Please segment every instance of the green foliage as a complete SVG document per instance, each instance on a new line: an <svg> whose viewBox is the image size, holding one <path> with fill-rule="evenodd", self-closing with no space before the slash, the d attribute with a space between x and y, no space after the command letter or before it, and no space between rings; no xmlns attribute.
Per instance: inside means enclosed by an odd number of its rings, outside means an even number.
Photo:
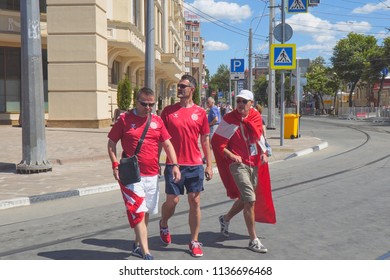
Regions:
<svg viewBox="0 0 390 280"><path fill-rule="evenodd" d="M336 96L337 91L340 87L340 80L337 74L333 68L325 67L325 61L322 57L318 57L311 62L311 63L306 74L307 84L305 90L310 92L316 102L315 108L320 109L324 109L323 95L327 95Z"/></svg>
<svg viewBox="0 0 390 280"><path fill-rule="evenodd" d="M347 83L351 81L352 85L349 97L349 106L352 107L352 94L357 84L361 78L365 76L368 77L368 72L372 71L370 64L370 58L376 51L377 47L377 40L374 36L358 34L351 32L346 38L339 40L333 50L333 55L331 59L335 71L340 78Z"/></svg>
<svg viewBox="0 0 390 280"><path fill-rule="evenodd" d="M324 64L324 61L322 57L319 57L311 63L306 74L307 82L307 88L314 94L322 94L329 91L327 89L327 84L328 78L326 72L327 74L327 69Z"/></svg>
<svg viewBox="0 0 390 280"><path fill-rule="evenodd" d="M175 104L175 97L171 97L170 99L170 103L171 105Z"/></svg>
<svg viewBox="0 0 390 280"><path fill-rule="evenodd" d="M135 87L134 89L132 98L133 108L136 107L137 95L138 91L140 90L139 87Z"/></svg>
<svg viewBox="0 0 390 280"><path fill-rule="evenodd" d="M268 93L267 95L268 82L266 78L266 76L259 76L255 81L253 87L253 91L255 100L259 102L261 104L267 104L268 102Z"/></svg>
<svg viewBox="0 0 390 280"><path fill-rule="evenodd" d="M126 110L130 107L131 101L131 95L132 89L131 84L126 76L125 78L119 81L117 91L117 104L119 109L122 110Z"/></svg>
<svg viewBox="0 0 390 280"><path fill-rule="evenodd" d="M192 98L194 103L198 105L200 105L200 98L199 87L196 87L195 92L194 90L193 96Z"/></svg>
<svg viewBox="0 0 390 280"><path fill-rule="evenodd" d="M229 90L230 71L227 65L223 64L218 67L216 74L213 75L210 80L209 84L209 88L208 92L209 92L208 96L211 96L211 92L214 91L218 93L220 91L224 92L228 92Z"/></svg>

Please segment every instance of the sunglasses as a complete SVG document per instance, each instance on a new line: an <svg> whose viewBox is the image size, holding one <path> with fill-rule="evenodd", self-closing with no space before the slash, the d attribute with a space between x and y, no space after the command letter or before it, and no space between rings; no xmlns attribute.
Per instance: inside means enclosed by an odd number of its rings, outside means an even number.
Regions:
<svg viewBox="0 0 390 280"><path fill-rule="evenodd" d="M179 84L176 86L181 89L184 89L188 87L191 87L191 85Z"/></svg>
<svg viewBox="0 0 390 280"><path fill-rule="evenodd" d="M237 99L236 102L238 104L243 103L245 106L249 101L250 100L241 99Z"/></svg>
<svg viewBox="0 0 390 280"><path fill-rule="evenodd" d="M154 103L147 103L139 101L138 101L142 106L147 107L152 107L156 104Z"/></svg>

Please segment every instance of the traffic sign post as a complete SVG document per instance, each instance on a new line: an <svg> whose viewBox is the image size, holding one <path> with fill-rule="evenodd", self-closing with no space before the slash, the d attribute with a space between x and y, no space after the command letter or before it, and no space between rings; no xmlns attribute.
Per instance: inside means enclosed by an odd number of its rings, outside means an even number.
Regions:
<svg viewBox="0 0 390 280"><path fill-rule="evenodd" d="M272 45L271 46L271 56L270 61L272 70L273 69L284 70L295 69L296 67L296 45L294 44L274 44Z"/></svg>
<svg viewBox="0 0 390 280"><path fill-rule="evenodd" d="M293 30L291 26L290 25L285 23L286 24L278 24L274 29L273 33L276 40L284 43L290 40L293 34ZM283 37L284 35L284 39Z"/></svg>
<svg viewBox="0 0 390 280"><path fill-rule="evenodd" d="M233 105L231 93L231 80L234 80L234 92L237 93L237 88L239 79L240 80L244 80L245 78L244 72L245 70L245 64L244 59L231 59L230 67L230 71L229 90L229 103Z"/></svg>
<svg viewBox="0 0 390 280"><path fill-rule="evenodd" d="M304 13L308 12L308 0L288 0L288 7L287 11L290 13Z"/></svg>
<svg viewBox="0 0 390 280"><path fill-rule="evenodd" d="M230 79L233 80L238 80L243 79L245 78L244 74L245 68L245 64L244 59L231 59L230 75Z"/></svg>

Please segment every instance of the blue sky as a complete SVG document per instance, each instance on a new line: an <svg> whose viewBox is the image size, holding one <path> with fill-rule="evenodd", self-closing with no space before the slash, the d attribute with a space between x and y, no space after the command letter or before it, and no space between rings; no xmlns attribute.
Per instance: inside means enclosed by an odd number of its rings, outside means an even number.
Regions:
<svg viewBox="0 0 390 280"><path fill-rule="evenodd" d="M382 44L382 39L390 36L390 0L321 0L317 7L309 7L308 13L286 13L286 21L293 29L293 36L286 44L296 44L297 58L306 58L313 59L319 56L323 56L327 62L332 55L333 49L338 40L346 37L349 32L353 32L375 36L378 40L378 44ZM269 54L269 41L270 1L264 0L185 0L185 9L195 14L201 22L201 34L205 42L205 55L206 63L211 75L215 74L218 68L222 64L230 66L230 58L245 58L245 69L248 65L248 40L249 28L252 27L253 37L252 54ZM281 22L281 15L280 8L275 8L275 25ZM275 5L280 7L282 0L275 0ZM284 0L287 5L289 0ZM273 43L279 43L276 39Z"/></svg>

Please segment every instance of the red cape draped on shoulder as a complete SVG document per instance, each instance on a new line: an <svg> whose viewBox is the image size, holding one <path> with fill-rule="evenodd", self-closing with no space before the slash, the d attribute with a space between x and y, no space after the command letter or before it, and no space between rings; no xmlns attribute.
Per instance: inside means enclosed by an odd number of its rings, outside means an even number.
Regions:
<svg viewBox="0 0 390 280"><path fill-rule="evenodd" d="M230 113L226 114L212 138L211 142L219 173L226 190L227 196L233 199L239 198L240 194L237 186L229 170L229 165L233 162L225 156L223 151L232 136L238 128L242 119L240 114L236 109ZM264 164L260 162L258 166L258 185L256 189L255 216L255 222L276 224L276 216L273 202L270 176L268 163ZM261 115L256 110L251 109L248 116L242 122L254 135L256 139L260 139L262 131L262 122Z"/></svg>

